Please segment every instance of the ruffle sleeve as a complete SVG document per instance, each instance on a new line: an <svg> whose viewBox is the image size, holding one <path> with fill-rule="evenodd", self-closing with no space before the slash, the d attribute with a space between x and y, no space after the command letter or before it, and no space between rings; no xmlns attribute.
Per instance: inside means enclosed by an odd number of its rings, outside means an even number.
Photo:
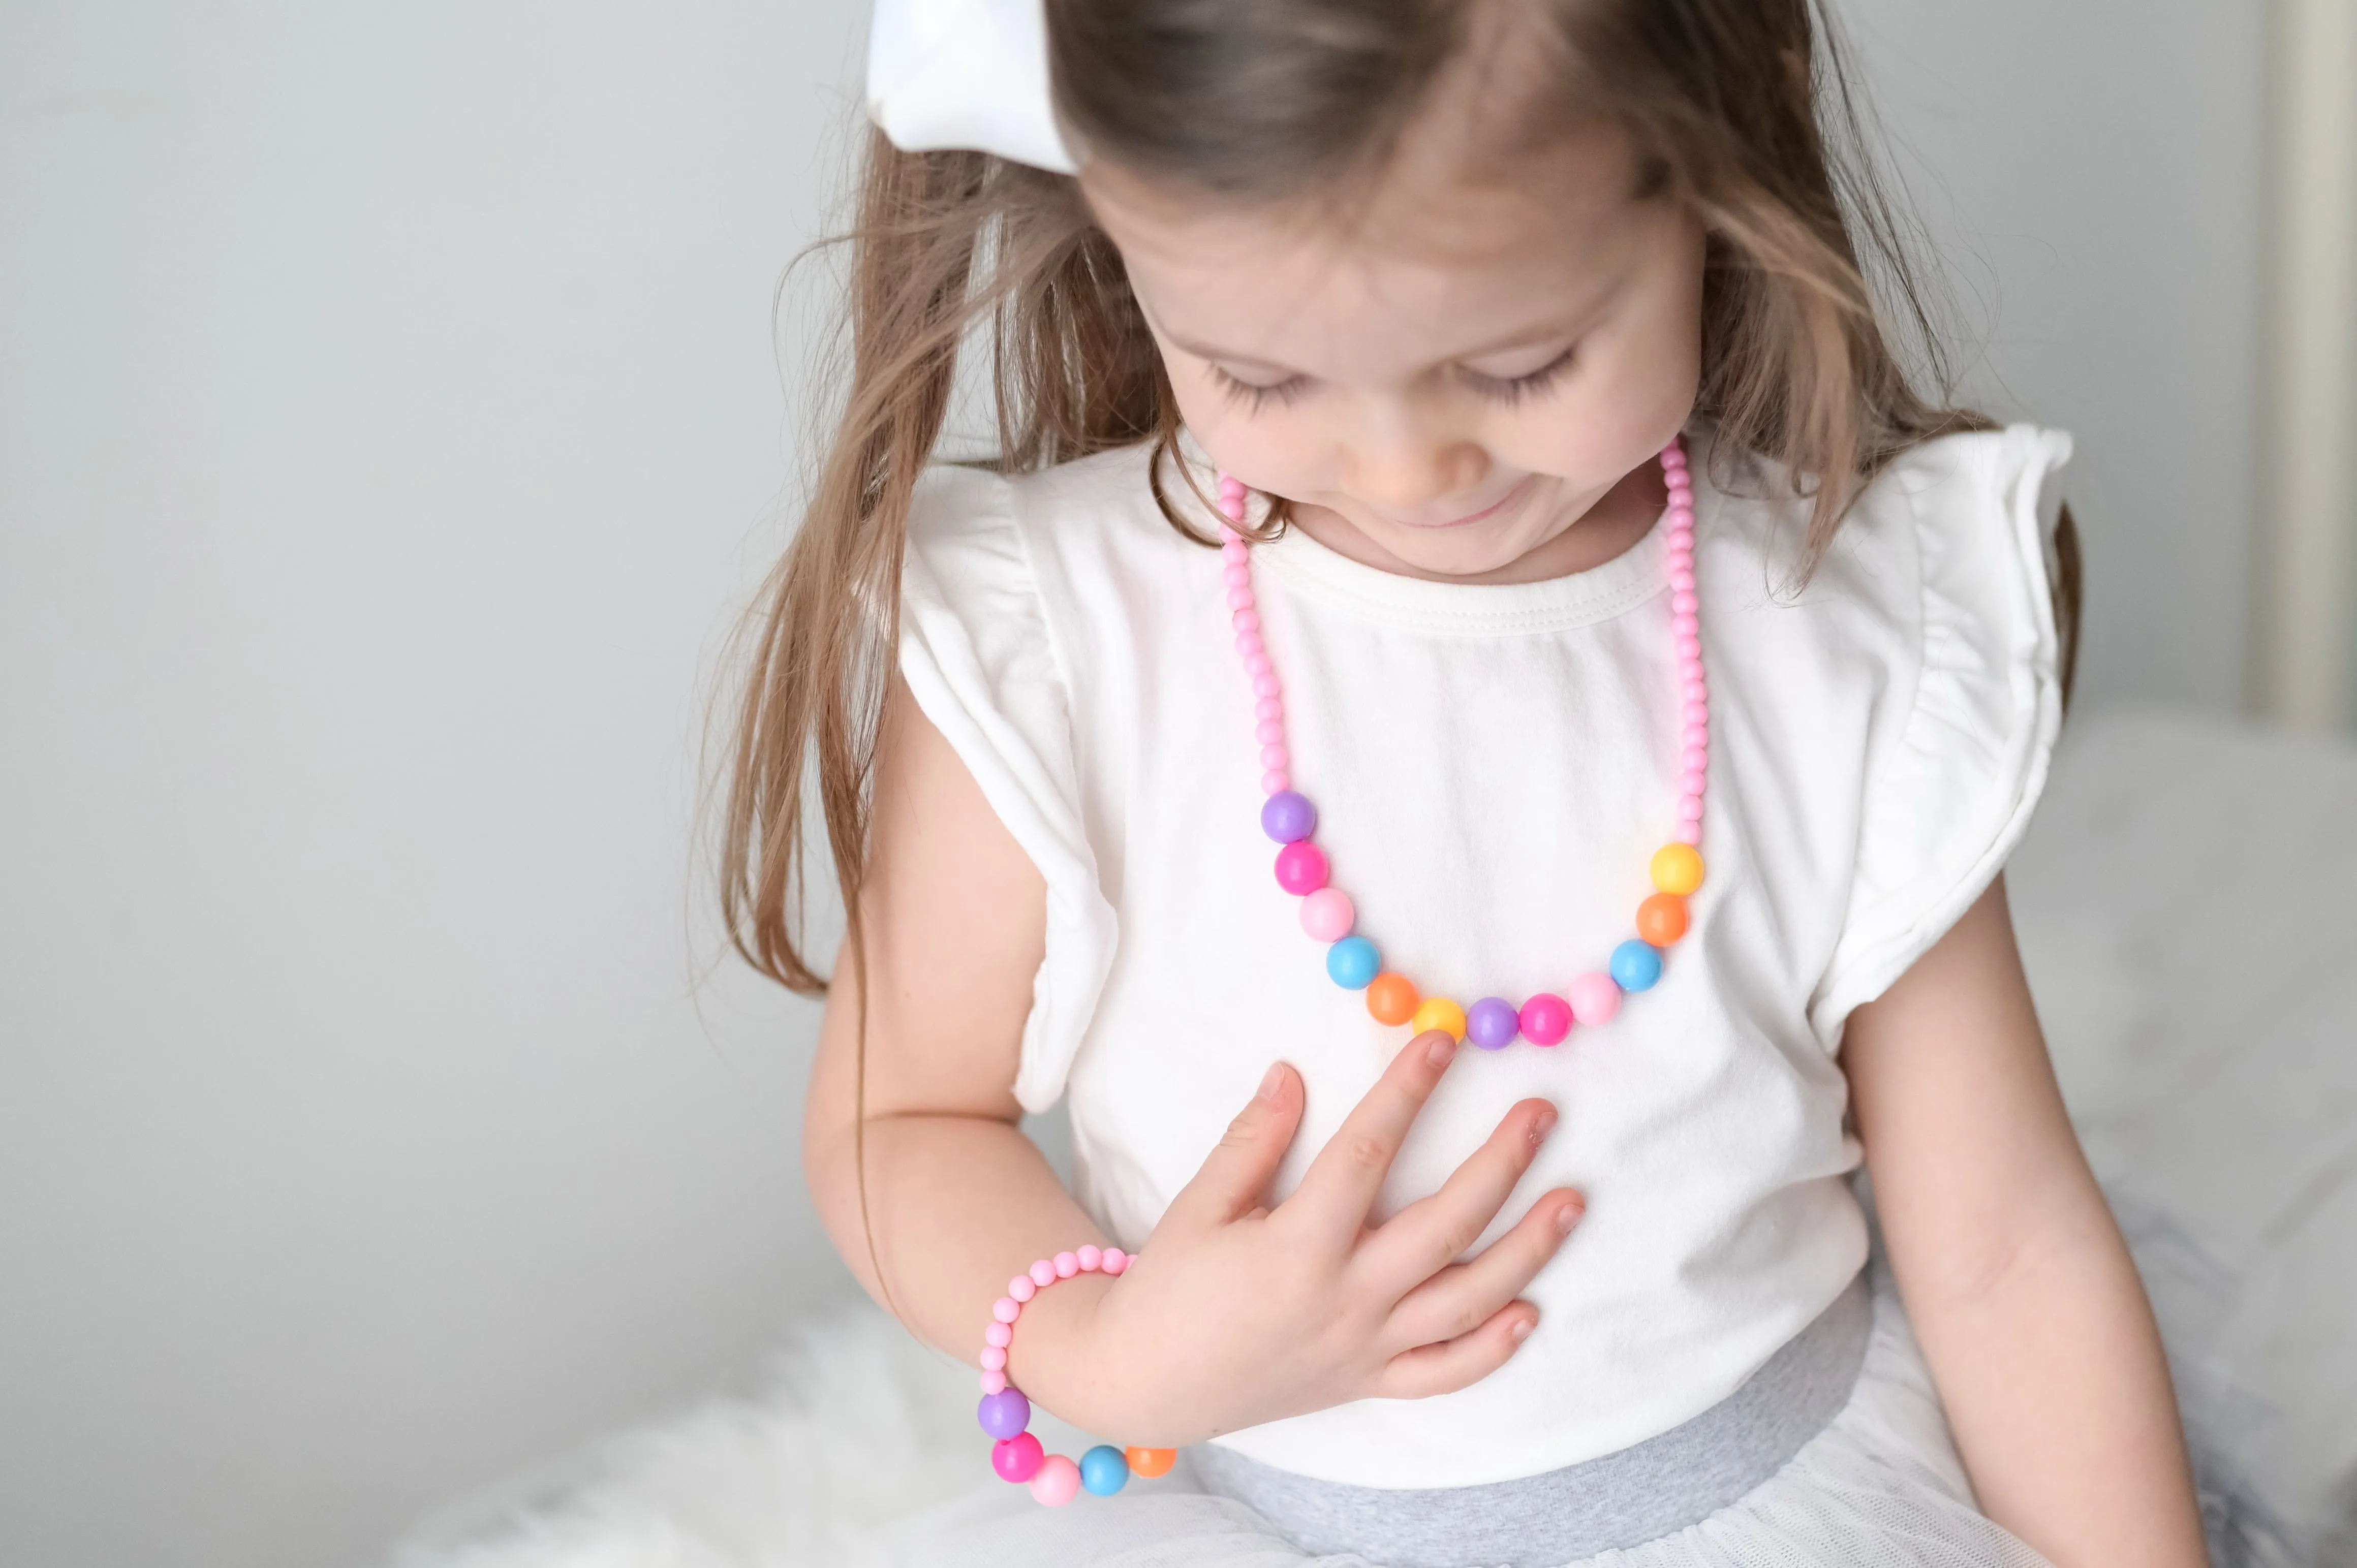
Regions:
<svg viewBox="0 0 2357 1568"><path fill-rule="evenodd" d="M1103 894L1082 811L1072 735L1071 687L1060 660L1018 524L1015 485L986 471L942 467L923 477L914 499L903 575L899 668L916 703L963 761L994 811L1043 875L1048 892L1045 949L1023 1035L1015 1094L1027 1112L1042 1112L1057 1101L1110 967L1114 943L1114 913Z"/></svg>
<svg viewBox="0 0 2357 1568"><path fill-rule="evenodd" d="M1913 533L1918 656L1912 686L1894 684L1906 699L1865 788L1852 895L1832 959L1812 1000L1809 1018L1821 1041L1835 1048L1851 1010L1878 997L1943 936L1993 882L2025 831L2045 782L2061 714L2059 638L2050 591L2050 549L2061 499L2056 476L2072 452L2068 435L2024 425L1932 441L1900 459L1874 486Z"/></svg>

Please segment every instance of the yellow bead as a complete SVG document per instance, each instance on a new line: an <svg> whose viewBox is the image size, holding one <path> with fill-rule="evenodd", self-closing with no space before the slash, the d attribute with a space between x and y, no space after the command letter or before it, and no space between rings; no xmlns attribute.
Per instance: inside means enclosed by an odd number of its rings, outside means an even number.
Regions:
<svg viewBox="0 0 2357 1568"><path fill-rule="evenodd" d="M1458 1004L1446 998L1433 997L1426 999L1418 1007L1412 1019L1413 1033L1419 1034L1434 1030L1443 1030L1460 1041L1464 1038L1467 1027L1466 1015Z"/></svg>
<svg viewBox="0 0 2357 1568"><path fill-rule="evenodd" d="M1697 850L1691 845L1674 842L1658 851L1651 862L1651 880L1659 891L1682 897L1691 895L1702 886L1705 878L1705 862Z"/></svg>

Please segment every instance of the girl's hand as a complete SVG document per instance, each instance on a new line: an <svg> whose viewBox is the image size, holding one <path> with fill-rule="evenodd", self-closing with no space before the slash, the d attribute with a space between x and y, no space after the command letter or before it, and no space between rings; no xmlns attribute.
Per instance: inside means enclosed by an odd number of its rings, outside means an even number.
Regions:
<svg viewBox="0 0 2357 1568"><path fill-rule="evenodd" d="M1536 1307L1515 1297L1559 1247L1585 1208L1579 1193L1561 1188L1543 1196L1513 1229L1468 1262L1458 1262L1501 1208L1557 1119L1547 1101L1523 1100L1438 1191L1371 1229L1367 1215L1411 1125L1458 1047L1448 1034L1430 1031L1408 1043L1315 1160L1296 1193L1270 1208L1267 1189L1298 1126L1305 1099L1298 1074L1280 1062L1157 1225L1138 1262L1118 1279L1083 1275L1034 1299L1010 1352L1015 1383L1048 1391L1057 1412L1114 1441L1165 1448L1368 1397L1418 1398L1464 1388L1504 1364L1536 1323Z"/></svg>

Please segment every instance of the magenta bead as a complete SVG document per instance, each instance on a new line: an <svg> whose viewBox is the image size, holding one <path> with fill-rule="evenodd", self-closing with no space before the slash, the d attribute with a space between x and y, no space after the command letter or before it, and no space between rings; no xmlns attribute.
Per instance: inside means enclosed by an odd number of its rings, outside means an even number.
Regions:
<svg viewBox="0 0 2357 1568"><path fill-rule="evenodd" d="M1004 1371L1007 1363L1007 1352L1005 1347L986 1345L979 1354L978 1364L984 1371Z"/></svg>
<svg viewBox="0 0 2357 1568"><path fill-rule="evenodd" d="M1264 832L1272 840L1280 843L1289 843L1308 838L1314 831L1317 820L1314 805L1302 795L1288 790L1271 796L1262 807L1260 819Z"/></svg>
<svg viewBox="0 0 2357 1568"><path fill-rule="evenodd" d="M1314 843L1305 839L1288 843L1277 854L1275 869L1277 882L1286 892L1298 896L1307 896L1325 886L1330 875L1328 858Z"/></svg>
<svg viewBox="0 0 2357 1568"><path fill-rule="evenodd" d="M1476 1002L1467 1012L1467 1038L1480 1048L1491 1050L1501 1049L1511 1044L1520 1031L1520 1020L1517 1009L1501 998L1489 997Z"/></svg>
<svg viewBox="0 0 2357 1568"><path fill-rule="evenodd" d="M1038 1472L1045 1456L1041 1444L1036 1436L1025 1431L1012 1438L1000 1440L994 1444L992 1454L993 1469L1001 1478L1010 1483L1026 1483Z"/></svg>
<svg viewBox="0 0 2357 1568"><path fill-rule="evenodd" d="M1133 1259L1118 1248L1105 1249L1101 1266L1102 1272L1109 1275L1117 1276L1125 1272Z"/></svg>
<svg viewBox="0 0 2357 1568"><path fill-rule="evenodd" d="M1081 1491L1082 1478L1077 1464L1064 1455L1047 1455L1028 1484L1035 1499L1046 1506L1058 1507L1070 1503Z"/></svg>
<svg viewBox="0 0 2357 1568"><path fill-rule="evenodd" d="M1572 1009L1563 997L1543 993L1530 998L1520 1011L1518 1018L1519 1032L1534 1044L1544 1047L1556 1046L1568 1034L1573 1021Z"/></svg>
<svg viewBox="0 0 2357 1568"><path fill-rule="evenodd" d="M1301 904L1300 921L1305 932L1318 942L1329 944L1350 935L1355 924L1355 908L1350 897L1336 887L1327 886L1307 895Z"/></svg>
<svg viewBox="0 0 2357 1568"><path fill-rule="evenodd" d="M1063 1251L1056 1254L1053 1260L1053 1266L1060 1279L1068 1279L1075 1276L1081 1271L1076 1252Z"/></svg>
<svg viewBox="0 0 2357 1568"><path fill-rule="evenodd" d="M1010 1387L999 1392L985 1396L977 1406L977 1420L982 1428L993 1437L1002 1439L1012 1438L1023 1433L1028 1426L1031 1412L1029 1402L1020 1391Z"/></svg>
<svg viewBox="0 0 2357 1568"><path fill-rule="evenodd" d="M1096 1272L1101 1266L1103 1259L1103 1251L1092 1244L1085 1244L1076 1250L1076 1257L1082 1273Z"/></svg>
<svg viewBox="0 0 2357 1568"><path fill-rule="evenodd" d="M1621 997L1620 990L1609 975L1599 972L1588 972L1575 978L1566 989L1566 998L1575 1018L1581 1026L1595 1026L1609 1023L1618 1013Z"/></svg>
<svg viewBox="0 0 2357 1568"><path fill-rule="evenodd" d="M1274 795L1285 792L1291 789L1289 775L1282 770L1268 770L1262 776L1261 786L1265 795Z"/></svg>
<svg viewBox="0 0 2357 1568"><path fill-rule="evenodd" d="M1006 1294L1019 1303L1026 1303L1032 1299L1039 1287L1028 1273L1017 1276L1010 1281Z"/></svg>
<svg viewBox="0 0 2357 1568"><path fill-rule="evenodd" d="M1000 1323L1012 1324L1020 1314L1021 1305L1010 1297L1003 1296L995 1302L992 1310L994 1318Z"/></svg>

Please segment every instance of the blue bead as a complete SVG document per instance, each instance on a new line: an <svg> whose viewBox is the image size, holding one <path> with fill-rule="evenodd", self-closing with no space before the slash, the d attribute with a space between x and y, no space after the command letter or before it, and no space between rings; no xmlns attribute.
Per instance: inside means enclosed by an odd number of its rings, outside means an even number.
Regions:
<svg viewBox="0 0 2357 1568"><path fill-rule="evenodd" d="M1273 842L1288 843L1309 838L1318 821L1315 808L1304 796L1294 790L1284 790L1269 797L1262 808L1261 820L1264 831Z"/></svg>
<svg viewBox="0 0 2357 1568"><path fill-rule="evenodd" d="M1112 1496L1122 1489L1131 1475L1124 1452L1111 1445L1100 1444L1086 1451L1079 1461L1082 1486L1092 1496Z"/></svg>
<svg viewBox="0 0 2357 1568"><path fill-rule="evenodd" d="M1660 950L1641 940L1632 939L1620 944L1611 954L1608 967L1611 978L1624 992L1636 993L1650 989L1660 981L1663 966L1663 955Z"/></svg>
<svg viewBox="0 0 2357 1568"><path fill-rule="evenodd" d="M1354 935L1339 940L1329 947L1326 961L1327 972L1338 985L1350 990L1363 990L1381 973L1381 957L1374 945L1363 937Z"/></svg>
<svg viewBox="0 0 2357 1568"><path fill-rule="evenodd" d="M1490 997L1476 1002L1467 1013L1467 1038L1482 1049L1498 1050L1512 1043L1519 1033L1519 1013L1513 1005L1501 998Z"/></svg>

